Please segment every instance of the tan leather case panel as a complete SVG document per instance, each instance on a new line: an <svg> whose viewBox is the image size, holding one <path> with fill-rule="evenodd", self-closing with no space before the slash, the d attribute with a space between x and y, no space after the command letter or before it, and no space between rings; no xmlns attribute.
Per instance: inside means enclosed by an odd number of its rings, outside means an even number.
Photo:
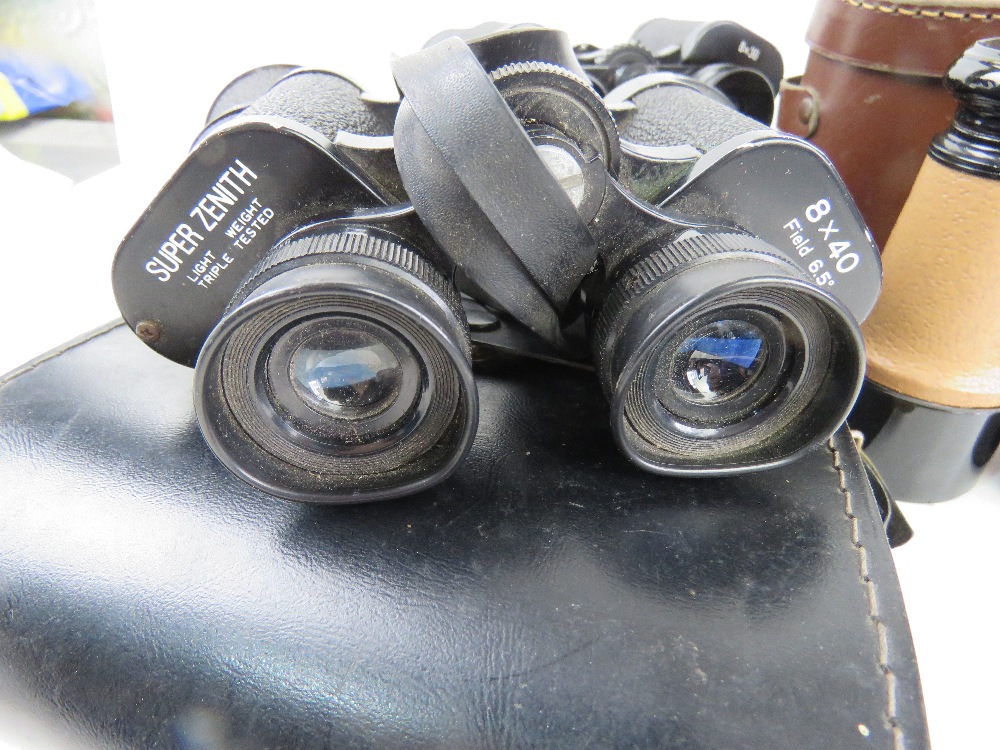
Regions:
<svg viewBox="0 0 1000 750"><path fill-rule="evenodd" d="M883 290L875 309L862 327L868 352L868 377L877 383L908 396L943 405L970 408L995 408L1000 406L1000 214L1000 181L958 172L927 157L883 253Z"/></svg>

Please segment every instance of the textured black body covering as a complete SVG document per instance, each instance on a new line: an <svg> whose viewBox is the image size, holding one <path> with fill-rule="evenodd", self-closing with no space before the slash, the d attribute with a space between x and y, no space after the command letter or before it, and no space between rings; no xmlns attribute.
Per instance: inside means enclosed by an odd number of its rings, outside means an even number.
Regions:
<svg viewBox="0 0 1000 750"><path fill-rule="evenodd" d="M624 123L621 132L623 140L659 147L680 146L692 146L705 153L730 139L748 132L765 129L764 125L698 92L682 86L672 85L652 88L635 95L636 111Z"/></svg>
<svg viewBox="0 0 1000 750"><path fill-rule="evenodd" d="M306 126L322 134L332 142L340 131L375 136L392 134L392 118L362 98L360 89L348 80L325 71L303 70L287 77L275 85L242 112L246 117L281 117Z"/></svg>
<svg viewBox="0 0 1000 750"><path fill-rule="evenodd" d="M857 454L844 431L783 470L717 480L680 480L642 473L619 455L609 434L607 408L592 374L542 364L480 378L481 428L469 459L449 481L416 497L360 506L318 507L270 498L235 479L214 459L199 435L191 404L191 371L149 352L125 327L111 327L40 359L0 382L0 735L29 747L210 748L592 747L597 748L926 748L927 739L913 650L888 547Z"/></svg>

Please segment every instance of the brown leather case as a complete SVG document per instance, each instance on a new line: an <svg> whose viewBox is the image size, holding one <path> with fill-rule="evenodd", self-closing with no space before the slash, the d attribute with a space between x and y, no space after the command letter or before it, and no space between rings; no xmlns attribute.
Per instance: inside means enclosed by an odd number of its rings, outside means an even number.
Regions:
<svg viewBox="0 0 1000 750"><path fill-rule="evenodd" d="M811 50L803 77L783 82L777 127L809 139L830 156L856 201L878 245L883 247L915 180L933 136L947 128L956 109L955 101L940 81L947 70L969 45L981 38L1000 35L1000 2L931 3L915 2L902 4L859 0L819 0L806 36Z"/></svg>

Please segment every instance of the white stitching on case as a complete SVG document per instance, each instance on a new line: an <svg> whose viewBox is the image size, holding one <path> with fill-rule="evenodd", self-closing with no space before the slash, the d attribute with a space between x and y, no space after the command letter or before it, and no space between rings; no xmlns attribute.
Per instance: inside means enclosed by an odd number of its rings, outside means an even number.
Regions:
<svg viewBox="0 0 1000 750"><path fill-rule="evenodd" d="M894 750L904 750L903 732L897 716L897 686L896 677L888 662L889 654L887 629L880 617L875 587L869 573L867 550L860 540L859 520L854 512L852 494L847 484L839 450L831 438L827 444L833 455L833 464L839 475L839 488L845 499L845 514L850 523L852 543L858 553L860 578L865 586L869 605L869 617L874 626L878 643L878 665L884 675L886 683L886 708L885 717L892 732Z"/></svg>
<svg viewBox="0 0 1000 750"><path fill-rule="evenodd" d="M964 12L949 11L944 9L933 10L911 7L902 7L893 3L869 2L862 0L841 0L846 4L858 8L909 17L934 18L940 19L990 21L1000 19L1000 14L992 13L980 13L972 11Z"/></svg>

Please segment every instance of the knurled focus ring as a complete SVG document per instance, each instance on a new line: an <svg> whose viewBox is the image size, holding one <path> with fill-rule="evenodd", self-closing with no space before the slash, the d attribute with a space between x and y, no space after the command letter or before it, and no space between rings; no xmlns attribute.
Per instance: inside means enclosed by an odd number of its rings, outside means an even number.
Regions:
<svg viewBox="0 0 1000 750"><path fill-rule="evenodd" d="M648 253L621 272L616 273L602 302L595 326L593 339L596 363L599 372L603 372L612 348L608 344L615 328L619 324L626 309L641 298L655 286L671 277L683 267L708 257L725 253L748 252L774 258L778 257L767 243L749 235L720 233L696 235L671 242Z"/></svg>
<svg viewBox="0 0 1000 750"><path fill-rule="evenodd" d="M467 323L457 290L435 267L414 251L390 239L379 236L365 229L346 227L335 231L297 236L279 244L258 263L241 285L227 308L226 313L238 306L257 287L280 272L283 264L302 259L302 264L321 263L331 259L324 256L358 256L383 262L403 270L430 288L433 293L445 302L448 308L467 332L462 341L464 352L471 357Z"/></svg>
<svg viewBox="0 0 1000 750"><path fill-rule="evenodd" d="M514 114L525 124L541 123L557 129L582 147L589 146L598 154L611 174L616 174L619 168L621 153L617 128L611 115L601 99L588 82L566 69L551 63L535 61L526 61L506 65L491 72L492 80Z"/></svg>

